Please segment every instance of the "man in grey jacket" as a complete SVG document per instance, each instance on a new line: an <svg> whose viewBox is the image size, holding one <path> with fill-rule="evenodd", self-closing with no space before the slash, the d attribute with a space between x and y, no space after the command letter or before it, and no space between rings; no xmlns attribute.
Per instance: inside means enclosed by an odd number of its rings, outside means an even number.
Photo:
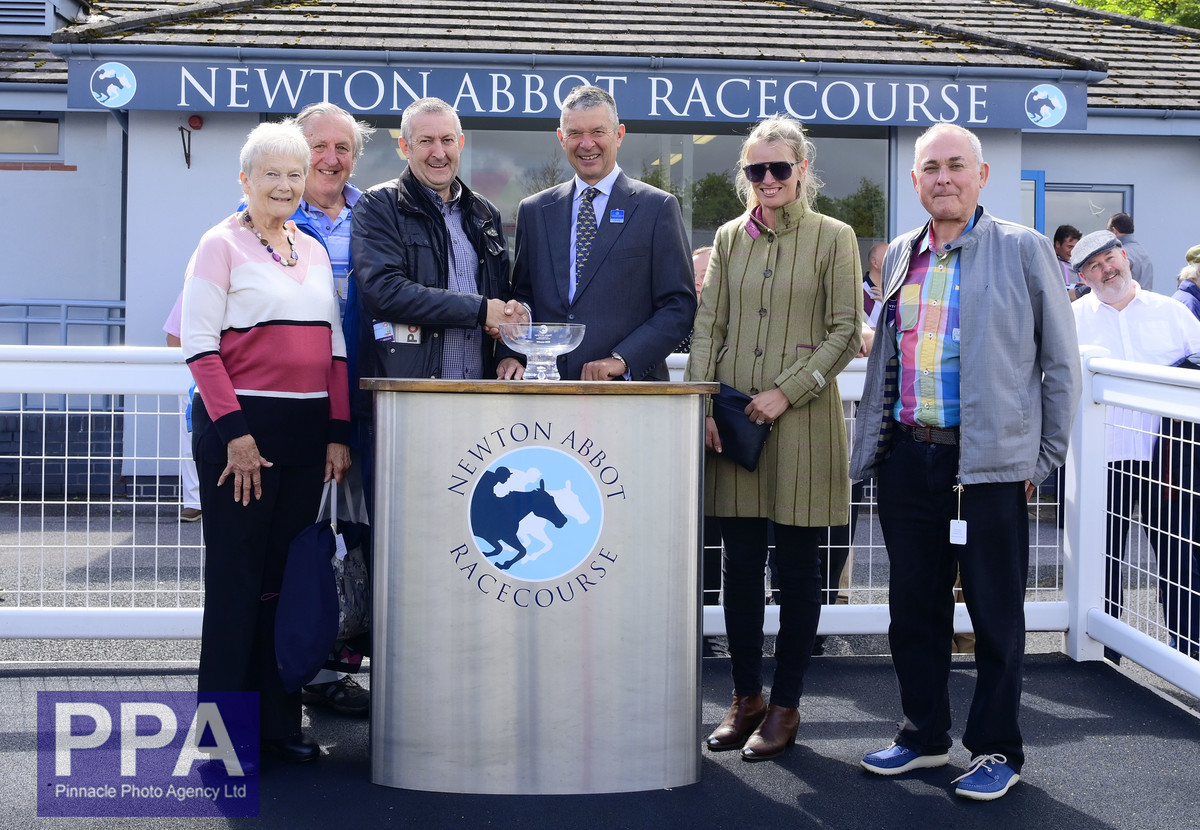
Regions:
<svg viewBox="0 0 1200 830"><path fill-rule="evenodd" d="M1027 500L1036 485L1063 462L1080 390L1080 369L1074 322L1051 242L1031 229L991 217L977 202L990 173L976 135L956 125L938 124L917 139L911 180L931 221L891 242L883 266L883 304L856 424L850 476L856 480L877 476L879 515L891 565L889 638L905 717L893 744L862 759L864 769L884 776L948 764L951 741L948 691L955 574L958 570L976 636L977 684L962 741L973 759L954 792L975 801L1000 798L1018 781L1025 754L1018 724L1025 639L1023 604L1029 562Z"/></svg>

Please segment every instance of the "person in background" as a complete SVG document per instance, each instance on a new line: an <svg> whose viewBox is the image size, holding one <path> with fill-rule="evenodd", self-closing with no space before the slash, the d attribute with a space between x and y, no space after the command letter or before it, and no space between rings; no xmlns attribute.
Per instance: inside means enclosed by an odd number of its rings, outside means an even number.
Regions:
<svg viewBox="0 0 1200 830"><path fill-rule="evenodd" d="M883 313L871 353L856 421L851 477L877 477L879 517L890 563L889 638L905 718L890 746L864 756L860 764L869 772L889 776L949 764L950 724L949 686L956 572L960 574L976 637L976 686L962 741L972 757L967 772L955 780L957 796L977 800L1000 799L1020 778L1025 752L1018 722L1025 643L1024 604L1029 564L1028 500L1035 486L1063 462L1081 386L1078 347L1061 273L1049 239L1030 228L993 218L978 202L990 172L977 136L958 125L936 124L916 139L911 180L930 221L892 241L883 264Z"/></svg>
<svg viewBox="0 0 1200 830"><path fill-rule="evenodd" d="M715 604L719 599L721 587L721 551L722 545L719 522L715 517L705 515L703 526L702 588L702 601L706 604ZM692 255L696 291L698 298L701 292L713 250L712 246L704 246L693 250ZM702 656L707 657L727 656L716 637L704 637L702 645ZM690 351L692 333L688 334L686 348L680 351Z"/></svg>
<svg viewBox="0 0 1200 830"><path fill-rule="evenodd" d="M305 107L293 120L303 133L310 149L310 163L300 204L291 218L299 230L311 236L323 245L330 259L347 349L348 376L353 380L352 400L359 401L351 415L370 406L365 393L357 391L357 333L359 325L354 287L349 275L353 268L350 252L351 214L362 192L348 182L374 128L356 119L347 111L332 103L320 102ZM370 693L347 674L324 668L300 692L304 705L325 708L350 717L366 717L370 710ZM346 487L361 491L372 461L363 457L359 446L360 440L353 430L358 418L352 417L352 464ZM362 544L370 546L368 533ZM364 555L369 559L369 549L364 548ZM335 656L343 651L338 647Z"/></svg>
<svg viewBox="0 0 1200 830"><path fill-rule="evenodd" d="M704 246L693 250L692 255L693 267L695 279L695 285L697 297L700 295L705 277L713 250L712 246Z"/></svg>
<svg viewBox="0 0 1200 830"><path fill-rule="evenodd" d="M1056 230L1053 237L1053 246L1061 268L1065 285L1069 288L1076 283L1075 275L1070 266L1071 252L1083 234L1074 226L1067 224L1062 224Z"/></svg>
<svg viewBox="0 0 1200 830"><path fill-rule="evenodd" d="M198 521L203 517L199 499L199 485L195 463L192 457L191 442L191 402L195 387L194 383L188 393L180 396L180 457L181 507L179 518L181 522L189 523ZM167 347L178 348L181 344L180 338L183 295L181 291L163 327Z"/></svg>
<svg viewBox="0 0 1200 830"><path fill-rule="evenodd" d="M876 327L882 307L881 302L882 262L887 249L887 243L880 242L872 245L868 253L868 266L863 283L863 294L864 326L872 329ZM858 356L865 356L869 351L869 347L866 351Z"/></svg>
<svg viewBox="0 0 1200 830"><path fill-rule="evenodd" d="M1127 213L1121 212L1112 215L1108 221L1107 230L1121 240L1128 259L1133 279L1144 289L1150 291L1153 287L1153 264L1150 256L1144 247L1134 236L1134 224L1132 216Z"/></svg>
<svg viewBox="0 0 1200 830"><path fill-rule="evenodd" d="M721 455L721 440L712 416L705 420L705 514L719 516L723 542L723 603L733 679L733 700L726 716L705 742L710 751L740 750L743 761L758 761L779 756L793 746L799 725L798 707L820 617L822 584L818 551L828 526L848 523L847 437L836 376L858 352L861 323L861 269L856 238L850 226L816 212L812 206L820 183L810 168L814 148L798 120L776 115L757 124L742 145L737 186L748 211L718 229L696 321L686 380L727 383L752 397L744 415L753 422L775 424L753 473ZM768 556L768 522L772 523L779 585L780 627L775 643L775 669L769 705L763 693L764 574Z"/></svg>
<svg viewBox="0 0 1200 830"><path fill-rule="evenodd" d="M1200 246L1196 246L1188 251L1188 262L1178 274L1178 287L1172 298L1181 303L1200 320Z"/></svg>
<svg viewBox="0 0 1200 830"><path fill-rule="evenodd" d="M1085 235L1072 254L1072 266L1092 292L1073 305L1080 344L1104 347L1112 358L1168 366L1200 350L1200 321L1180 303L1139 286L1132 276L1131 261L1124 248L1124 239L1104 230ZM1139 508L1153 544L1164 549L1156 550L1163 583L1174 587L1165 603L1168 629L1178 638L1182 634L1195 641L1192 625L1183 618L1189 603L1180 600L1180 577L1191 572L1190 547L1183 566L1178 545L1169 545L1170 537L1156 510L1156 485L1151 476L1160 424L1159 416L1118 407L1107 407L1106 458L1108 465L1105 594L1107 613L1119 617L1123 601L1121 567L1135 510ZM1118 663L1121 655L1106 646L1105 656Z"/></svg>
<svg viewBox="0 0 1200 830"><path fill-rule="evenodd" d="M249 691L259 694L261 736L266 749L286 761L297 763L315 760L321 750L301 732L301 694L284 690L275 655L275 613L290 543L316 516L325 480L342 478L350 463L348 382L344 342L329 258L321 244L297 230L290 218L300 204L309 165L310 150L302 132L292 124L263 123L251 132L240 154L241 180L246 206L205 233L187 267L182 311L181 346L199 391L193 401L193 455L197 464L204 515L205 585L198 692Z"/></svg>

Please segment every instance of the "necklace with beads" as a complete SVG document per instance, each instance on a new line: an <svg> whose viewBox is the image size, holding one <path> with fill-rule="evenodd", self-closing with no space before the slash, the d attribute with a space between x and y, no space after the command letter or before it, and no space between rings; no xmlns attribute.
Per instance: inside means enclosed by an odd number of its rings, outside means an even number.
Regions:
<svg viewBox="0 0 1200 830"><path fill-rule="evenodd" d="M293 234L285 228L285 235L291 249L290 255L286 260L275 250L254 225L249 210L244 210L242 216L243 220L247 226L255 235L275 261L286 267L297 265L299 260L299 255L296 249Z"/></svg>

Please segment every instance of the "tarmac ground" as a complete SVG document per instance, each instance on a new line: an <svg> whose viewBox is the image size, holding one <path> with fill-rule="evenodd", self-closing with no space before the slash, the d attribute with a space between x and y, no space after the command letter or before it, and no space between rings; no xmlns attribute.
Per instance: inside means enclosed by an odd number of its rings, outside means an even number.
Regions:
<svg viewBox="0 0 1200 830"><path fill-rule="evenodd" d="M447 828L740 828L818 827L831 828L958 827L1179 828L1199 826L1200 767L1192 756L1200 742L1200 720L1192 710L1141 683L1107 662L1077 663L1058 653L1027 655L1022 717L1027 759L1021 782L1002 800L985 804L955 798L950 781L964 772L969 759L960 745L951 750L951 766L893 778L874 776L859 768L860 756L889 744L900 706L890 660L887 656L828 656L813 660L806 682L798 744L780 760L753 764L741 762L736 753L702 753L701 781L681 788L624 794L567 796L503 796L415 792L370 783L369 724L317 710L306 713L307 731L322 744L322 758L297 768L267 761L261 772L260 817L221 819L60 819L36 817L36 692L64 690L194 690L196 665L190 661L138 664L0 663L0 828L328 828L337 826ZM714 728L729 704L729 667L725 657L702 661L702 735ZM949 688L958 738L976 676L970 655L956 657Z"/></svg>

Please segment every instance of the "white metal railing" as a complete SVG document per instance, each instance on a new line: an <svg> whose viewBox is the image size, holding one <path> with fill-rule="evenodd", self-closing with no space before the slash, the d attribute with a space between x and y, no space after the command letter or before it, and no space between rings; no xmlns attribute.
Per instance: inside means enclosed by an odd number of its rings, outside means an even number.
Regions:
<svg viewBox="0 0 1200 830"><path fill-rule="evenodd" d="M176 492L179 460L178 395L191 381L177 349L112 347L82 348L0 346L0 396L64 396L66 411L29 406L0 412L0 589L0 630L8 637L198 638L204 577L199 525L179 525ZM1083 356L1085 387L1065 476L1065 538L1058 528L1056 501L1031 506L1031 574L1026 606L1028 629L1067 632L1067 652L1077 659L1098 659L1107 645L1193 694L1200 694L1200 663L1173 649L1158 603L1159 575L1150 540L1155 532L1143 518L1134 527L1148 537L1132 545L1122 572L1126 595L1116 617L1105 613L1104 590L1106 504L1105 434L1121 427L1111 407L1200 422L1200 373L1114 361L1089 353ZM846 604L824 607L820 631L827 634L879 634L887 632L887 559L869 488L861 503ZM838 378L845 401L860 399L865 360L855 360ZM715 596L707 595L704 613L704 633L722 633L724 624ZM83 453L73 458L69 439L58 446L45 435L63 427ZM970 620L961 604L956 613L956 630L970 631ZM768 629L777 630L777 607L768 607ZM72 467L86 472L71 488L68 478ZM669 362L677 372L686 356L673 356Z"/></svg>
<svg viewBox="0 0 1200 830"><path fill-rule="evenodd" d="M4 601L0 609L0 629L5 637L166 638L198 636L203 594L203 561L199 526L179 524L177 489L180 459L179 396L191 382L178 349L109 347L0 346L0 399L18 401L0 411L0 587Z"/></svg>
<svg viewBox="0 0 1200 830"><path fill-rule="evenodd" d="M9 637L198 637L202 589L202 559L199 526L179 524L175 485L179 461L177 393L187 387L190 378L175 348L124 348L0 347L0 396L9 391L22 400L57 394L68 402L65 417L56 405L39 410L33 402L0 416L16 423L21 434L0 455L0 586L6 589L0 612L0 629ZM821 633L883 633L887 627L887 561L870 487L861 502L844 605L826 606ZM1067 618L1059 581L1061 549L1053 502L1043 507L1032 556L1034 573L1028 613L1031 629L1065 631ZM44 436L57 427L54 418L72 419L75 436L105 419L120 436L104 446L90 437L85 457L70 457L69 447L52 445ZM847 402L860 399L865 360L855 360L838 381ZM77 481L73 492L58 487L61 469L108 470L113 481ZM717 591L705 595L704 632L724 633ZM767 614L768 631L777 631L778 607L769 606ZM965 608L960 608L955 622L960 631L971 630ZM680 372L686 356L672 356L673 371Z"/></svg>
<svg viewBox="0 0 1200 830"><path fill-rule="evenodd" d="M1121 445L1158 432L1158 418L1200 423L1200 371L1146 365L1107 358L1103 349L1084 349L1083 353L1084 383L1080 409L1073 432L1066 478L1066 531L1064 588L1071 617L1067 629L1067 653L1075 659L1098 659L1106 646L1194 695L1200 695L1200 662L1169 645L1173 636L1189 639L1189 632L1171 632L1163 618L1159 592L1171 586L1193 597L1200 587L1186 577L1184 584L1164 585L1153 544L1163 538L1154 511L1154 495L1147 495L1134 515L1128 502L1110 504L1108 460ZM1131 527L1125 562L1120 565L1123 599L1109 614L1106 610L1105 570L1109 563L1106 554L1111 512L1123 513ZM1140 487L1147 494L1167 483L1151 471L1132 475L1143 481L1122 481L1123 473L1114 474L1118 488ZM1200 481L1173 482L1181 498L1200 499ZM1195 558L1194 538L1184 538L1184 554ZM1129 415L1138 413L1156 416L1147 423ZM1161 454L1164 448L1156 444L1154 452Z"/></svg>

